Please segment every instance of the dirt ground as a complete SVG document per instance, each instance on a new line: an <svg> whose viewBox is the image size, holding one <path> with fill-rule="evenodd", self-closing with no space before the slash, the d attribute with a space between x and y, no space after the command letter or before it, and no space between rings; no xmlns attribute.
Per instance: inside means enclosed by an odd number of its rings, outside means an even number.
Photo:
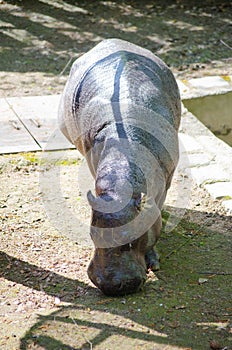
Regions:
<svg viewBox="0 0 232 350"><path fill-rule="evenodd" d="M88 279L86 271L92 252L92 246L83 237L83 233L88 237L89 207L80 187L78 177L82 164L74 150L55 157L58 152L52 153L51 160L40 153L23 154L4 156L0 156L0 168L1 198L0 202L1 224L0 288L0 314L1 318L0 341L0 349L121 349L209 349L210 340L216 342L218 349L231 349L230 345L232 340L231 327L231 217L226 214L219 201L213 201L204 190L198 188L192 184L189 188L189 209L185 212L179 208L173 206L181 175L175 178L167 199L163 233L158 245L158 250L161 257L161 270L155 275L151 273L142 292L134 295L121 298L106 298L91 283ZM169 213L177 220L174 231L165 230Z"/></svg>
<svg viewBox="0 0 232 350"><path fill-rule="evenodd" d="M90 211L80 185L81 160L75 151L60 154L55 152L48 160L42 153L35 153L0 156L0 233L1 241L0 270L0 349L6 350L47 349L96 349L100 350L129 349L172 350L179 349L206 350L232 349L231 246L232 227L230 218L221 205L220 200L215 201L202 189L190 184L188 210L184 211L173 205L181 174L175 178L167 199L163 215L164 227L158 247L161 258L161 270L155 275L150 273L144 290L137 294L121 298L106 298L89 281L86 271L93 250L88 235ZM116 37L126 39L152 50L168 63L177 77L183 79L207 75L231 75L232 18L231 1L205 1L201 5L196 1L158 1L154 2L124 1L40 1L0 1L1 18L0 87L2 96L38 95L60 93L64 86L70 66L74 59L86 51L103 38ZM171 213L177 226L171 231L166 229Z"/></svg>
<svg viewBox="0 0 232 350"><path fill-rule="evenodd" d="M181 0L171 1L108 1L44 1L6 1L0 0L1 20L0 40L2 49L0 55L0 75L1 83L0 92L2 96L37 95L60 93L63 89L71 65L74 60L104 38L116 37L124 39L149 49L156 54L170 66L177 77L181 79L211 75L227 75L232 74L232 27L232 6L231 1L186 1Z"/></svg>

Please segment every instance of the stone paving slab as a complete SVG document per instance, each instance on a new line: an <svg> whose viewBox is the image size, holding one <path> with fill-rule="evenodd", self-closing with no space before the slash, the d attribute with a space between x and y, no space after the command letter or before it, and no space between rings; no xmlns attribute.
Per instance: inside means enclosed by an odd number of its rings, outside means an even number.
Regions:
<svg viewBox="0 0 232 350"><path fill-rule="evenodd" d="M0 154L13 153L20 152L37 151L41 149L37 142L33 138L28 132L23 125L9 105L5 99L0 99L0 121L1 125L0 132Z"/></svg>
<svg viewBox="0 0 232 350"><path fill-rule="evenodd" d="M177 78L177 83L179 87L182 99L190 99L195 98L201 96L201 97L205 96L225 93L231 91L232 91L232 75L228 75L230 76L212 76L200 78L195 78L187 80L183 79L184 80L178 80Z"/></svg>
<svg viewBox="0 0 232 350"><path fill-rule="evenodd" d="M69 149L74 147L64 136L59 129L57 121L57 115L60 95L54 95L50 96L39 96L21 97L7 98L7 101L10 106L24 126L37 142L41 149L52 150L65 149Z"/></svg>
<svg viewBox="0 0 232 350"><path fill-rule="evenodd" d="M222 77L218 76L214 77L215 76L210 76L208 77L200 78L196 78L188 80L188 83L192 86L196 88L210 89L213 85L214 88L228 88L231 80L231 77L228 76L227 80Z"/></svg>
<svg viewBox="0 0 232 350"><path fill-rule="evenodd" d="M232 198L232 182L221 182L221 181L216 183L205 185L205 187L211 195L213 198L217 199L229 197L226 199L231 200Z"/></svg>
<svg viewBox="0 0 232 350"><path fill-rule="evenodd" d="M228 212L232 214L232 200L226 200L222 202L223 205Z"/></svg>
<svg viewBox="0 0 232 350"><path fill-rule="evenodd" d="M222 181L229 182L230 180L229 174L222 170L219 165L215 164L208 164L207 166L203 166L197 167L191 169L191 173L194 179L199 186L204 185L212 183L220 182Z"/></svg>
<svg viewBox="0 0 232 350"><path fill-rule="evenodd" d="M192 178L199 186L205 188L214 199L225 199L222 203L228 213L232 214L232 202L231 198L232 188L232 169L231 165L232 153L232 148L222 141L213 135L211 131L207 128L193 115L184 108L183 112L179 136L182 143L182 147L180 147L180 160L179 165L180 171L188 177Z"/></svg>

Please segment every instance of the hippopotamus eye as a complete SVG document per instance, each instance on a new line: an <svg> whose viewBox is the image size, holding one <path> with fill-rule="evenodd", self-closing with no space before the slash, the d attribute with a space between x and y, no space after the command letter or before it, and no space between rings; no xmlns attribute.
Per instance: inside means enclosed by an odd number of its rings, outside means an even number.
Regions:
<svg viewBox="0 0 232 350"><path fill-rule="evenodd" d="M135 200L135 206L137 210L142 210L142 208L144 204L146 201L146 195L144 193L140 193L142 194L137 198Z"/></svg>
<svg viewBox="0 0 232 350"><path fill-rule="evenodd" d="M127 244L120 247L120 249L121 253L123 251L130 251L130 250L132 246L131 244Z"/></svg>

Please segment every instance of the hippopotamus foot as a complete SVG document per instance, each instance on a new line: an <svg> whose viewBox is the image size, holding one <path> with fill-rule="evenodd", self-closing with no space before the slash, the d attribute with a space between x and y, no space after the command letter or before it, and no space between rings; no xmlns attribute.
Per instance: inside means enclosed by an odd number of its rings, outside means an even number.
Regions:
<svg viewBox="0 0 232 350"><path fill-rule="evenodd" d="M159 259L159 255L158 254L154 249L155 248L151 248L146 254L145 256L145 260L147 268L147 270L149 270L156 271L160 269Z"/></svg>
<svg viewBox="0 0 232 350"><path fill-rule="evenodd" d="M96 248L94 256L88 268L88 275L90 279L105 295L112 296L120 296L133 293L141 290L146 280L146 265L144 255L139 253L129 244L115 248Z"/></svg>

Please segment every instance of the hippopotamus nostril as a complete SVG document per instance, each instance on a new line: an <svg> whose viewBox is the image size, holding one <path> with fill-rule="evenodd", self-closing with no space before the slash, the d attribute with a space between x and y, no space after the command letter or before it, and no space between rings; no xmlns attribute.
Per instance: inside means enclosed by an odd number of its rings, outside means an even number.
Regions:
<svg viewBox="0 0 232 350"><path fill-rule="evenodd" d="M113 278L112 282L112 286L116 288L120 289L122 285L122 281L118 278Z"/></svg>
<svg viewBox="0 0 232 350"><path fill-rule="evenodd" d="M134 253L130 251L130 256L128 252L122 256L113 254L114 259L108 259L108 255L105 254L105 251L100 250L96 250L93 258L88 268L88 275L91 281L105 294L109 296L121 296L139 291L145 283L146 279L146 274L145 259L143 264L141 264L141 261L137 261L134 257ZM123 257L123 262L121 261ZM126 262L129 261L129 264Z"/></svg>
<svg viewBox="0 0 232 350"><path fill-rule="evenodd" d="M96 280L97 285L101 285L102 283L102 279L99 277L97 277Z"/></svg>
<svg viewBox="0 0 232 350"><path fill-rule="evenodd" d="M111 296L120 296L133 293L140 290L144 284L145 280L145 278L136 277L129 279L127 279L113 278L110 284L108 279L108 281L100 286L100 288L103 292L105 294Z"/></svg>

